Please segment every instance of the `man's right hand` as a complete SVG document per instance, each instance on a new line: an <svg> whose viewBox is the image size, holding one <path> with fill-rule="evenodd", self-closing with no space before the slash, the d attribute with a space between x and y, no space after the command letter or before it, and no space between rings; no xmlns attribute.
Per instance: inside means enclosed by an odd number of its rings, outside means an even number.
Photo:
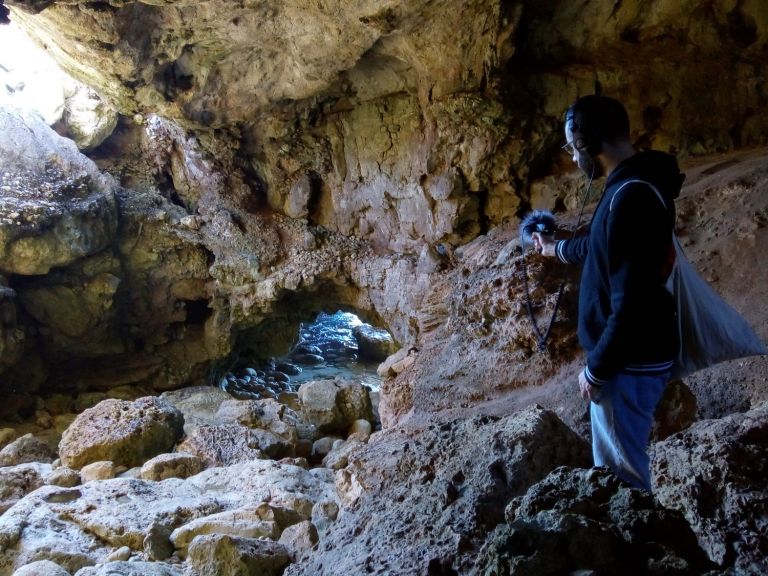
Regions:
<svg viewBox="0 0 768 576"><path fill-rule="evenodd" d="M539 232L533 232L531 235L535 250L540 254L550 257L555 257L555 252L556 242L553 235L546 235Z"/></svg>

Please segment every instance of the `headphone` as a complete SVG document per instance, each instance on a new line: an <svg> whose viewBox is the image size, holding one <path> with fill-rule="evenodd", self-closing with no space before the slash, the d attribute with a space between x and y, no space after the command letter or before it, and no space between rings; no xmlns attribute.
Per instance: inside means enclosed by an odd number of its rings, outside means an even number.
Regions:
<svg viewBox="0 0 768 576"><path fill-rule="evenodd" d="M578 150L585 153L593 159L602 152L602 140L595 126L597 123L597 118L591 118L596 112L591 106L585 105L582 100L578 100L574 104L570 106L566 112L565 120L566 124L571 123L571 130L574 135L574 147Z"/></svg>

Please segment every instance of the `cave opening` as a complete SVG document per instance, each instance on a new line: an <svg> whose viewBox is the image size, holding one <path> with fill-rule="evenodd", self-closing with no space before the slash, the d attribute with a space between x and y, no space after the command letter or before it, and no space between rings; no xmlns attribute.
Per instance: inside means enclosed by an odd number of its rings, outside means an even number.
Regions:
<svg viewBox="0 0 768 576"><path fill-rule="evenodd" d="M295 393L303 383L314 380L335 379L353 380L374 391L379 390L382 381L377 372L378 365L397 349L394 340L386 329L366 323L353 311L338 309L333 313L322 310L289 322L285 317L264 322L259 327L240 334L234 355L229 361L225 370L214 375L216 385L238 398L280 398L283 393Z"/></svg>

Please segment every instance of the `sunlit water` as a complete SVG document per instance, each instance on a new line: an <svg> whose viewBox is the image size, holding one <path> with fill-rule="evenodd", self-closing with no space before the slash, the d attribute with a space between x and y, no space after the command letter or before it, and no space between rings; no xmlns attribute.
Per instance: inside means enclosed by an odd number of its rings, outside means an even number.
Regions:
<svg viewBox="0 0 768 576"><path fill-rule="evenodd" d="M295 353L290 354L281 359L295 364L302 368L302 373L291 377L291 382L297 384L316 379L337 377L353 379L374 390L379 390L382 381L376 371L379 363L359 360L357 354L358 347L353 331L355 326L362 324L361 320L354 314L339 311L334 314L320 313L313 323L301 323L298 342L293 346L293 351L314 347L320 350L324 362L316 365L308 364L299 361Z"/></svg>

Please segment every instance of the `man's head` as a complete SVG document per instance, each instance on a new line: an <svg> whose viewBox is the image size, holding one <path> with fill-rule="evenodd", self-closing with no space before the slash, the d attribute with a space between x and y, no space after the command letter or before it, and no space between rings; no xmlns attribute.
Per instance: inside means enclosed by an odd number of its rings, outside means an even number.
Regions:
<svg viewBox="0 0 768 576"><path fill-rule="evenodd" d="M629 121L627 112L621 103L614 99L606 96L589 95L578 99L567 111L565 117L565 127L566 147L572 155L574 162L588 175L598 177L603 175L604 166L597 159L603 153L605 148L629 144Z"/></svg>

